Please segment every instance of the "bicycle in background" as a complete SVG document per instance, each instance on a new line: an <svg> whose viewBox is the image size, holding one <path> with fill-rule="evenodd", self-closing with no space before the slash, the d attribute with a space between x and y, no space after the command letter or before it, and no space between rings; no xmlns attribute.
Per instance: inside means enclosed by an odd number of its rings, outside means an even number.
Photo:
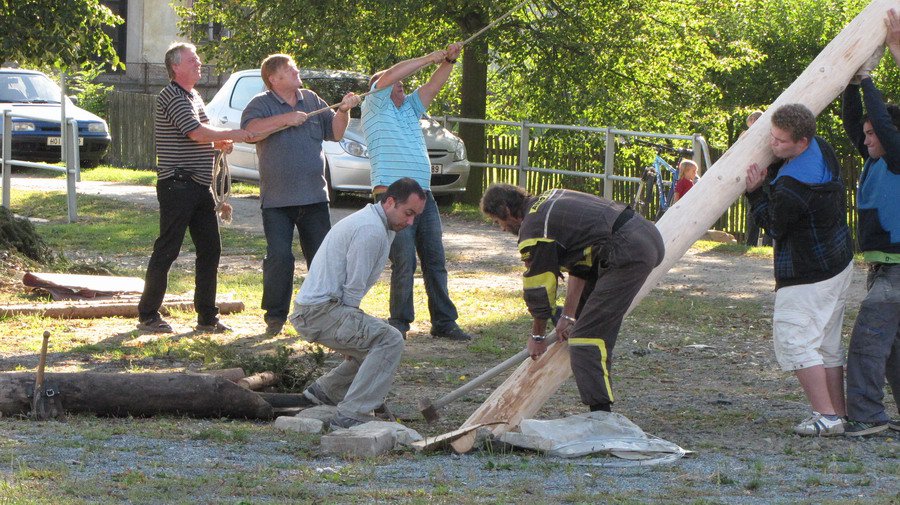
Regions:
<svg viewBox="0 0 900 505"><path fill-rule="evenodd" d="M663 152L674 154L679 158L691 158L694 150L681 148L674 148L663 144L659 144L638 139L633 139L629 141L635 144L654 148L656 152L652 165L644 169L630 203L631 207L637 212L643 215L650 209L650 203L656 199L658 212L653 220L658 220L668 209L674 196L674 191L680 175L678 170L666 161L662 156ZM665 180L664 175L667 171L670 180Z"/></svg>

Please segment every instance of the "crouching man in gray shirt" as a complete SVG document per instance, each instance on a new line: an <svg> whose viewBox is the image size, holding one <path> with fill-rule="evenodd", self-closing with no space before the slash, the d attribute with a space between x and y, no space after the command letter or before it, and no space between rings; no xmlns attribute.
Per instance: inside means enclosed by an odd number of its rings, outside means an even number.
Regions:
<svg viewBox="0 0 900 505"><path fill-rule="evenodd" d="M313 260L306 279L295 300L295 311L290 317L291 323L305 340L323 345L347 357L342 363L309 386L303 393L310 406L323 404L338 405L337 413L331 423L331 429L347 428L373 420L373 411L382 405L390 388L404 348L404 341L400 332L385 321L365 314L359 307L361 300L374 284L384 269L395 233L411 225L424 210L426 195L418 183L411 178L402 178L390 185L380 203L370 204L339 222L329 231Z"/></svg>

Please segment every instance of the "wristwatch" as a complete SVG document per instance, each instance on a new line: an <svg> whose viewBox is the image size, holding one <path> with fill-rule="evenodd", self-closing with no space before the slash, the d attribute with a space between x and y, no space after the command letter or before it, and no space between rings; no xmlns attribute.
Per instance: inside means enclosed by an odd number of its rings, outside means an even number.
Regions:
<svg viewBox="0 0 900 505"><path fill-rule="evenodd" d="M457 60L458 59L451 59L447 57L444 58L446 62L452 64L456 64Z"/></svg>
<svg viewBox="0 0 900 505"><path fill-rule="evenodd" d="M544 335L537 335L533 334L532 336L531 334L531 339L537 342L541 343L545 341L547 337Z"/></svg>

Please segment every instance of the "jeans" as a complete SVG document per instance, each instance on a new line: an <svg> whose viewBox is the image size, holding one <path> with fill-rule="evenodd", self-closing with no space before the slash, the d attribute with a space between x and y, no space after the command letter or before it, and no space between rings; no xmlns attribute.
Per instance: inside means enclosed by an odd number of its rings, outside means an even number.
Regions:
<svg viewBox="0 0 900 505"><path fill-rule="evenodd" d="M299 234L300 245L308 267L312 264L313 258L331 227L329 207L327 201L315 204L262 209L263 228L267 243L267 249L263 264L263 291L261 308L265 310L265 320L283 322L287 319L292 296L295 261L292 246L295 226Z"/></svg>
<svg viewBox="0 0 900 505"><path fill-rule="evenodd" d="M214 324L217 319L218 309L215 305L218 265L221 252L221 243L214 203L210 188L189 180L167 178L158 181L157 190L160 212L160 233L154 244L153 251L148 264L145 280L145 286L138 308L140 321L150 321L160 317L159 310L166 292L169 269L179 254L186 230L189 230L196 251L194 304L199 324Z"/></svg>
<svg viewBox="0 0 900 505"><path fill-rule="evenodd" d="M415 218L414 223L396 234L392 244L389 256L391 263L390 318L388 323L403 332L409 331L410 324L415 318L413 302L413 287L417 253L420 260L431 320L432 332L447 332L457 328L458 312L448 293L448 275L445 265L445 255L442 240L442 227L438 207L431 192L426 190L426 203L423 213Z"/></svg>
<svg viewBox="0 0 900 505"><path fill-rule="evenodd" d="M851 420L865 422L882 422L890 420L883 403L885 377L891 386L896 403L900 409L900 264L872 264L867 279L868 293L862 303L853 329L849 346L847 366L847 402L848 416Z"/></svg>
<svg viewBox="0 0 900 505"><path fill-rule="evenodd" d="M382 405L390 389L404 349L404 341L399 331L389 325L385 321L366 314L358 308L344 305L338 300L311 305L296 305L297 309L291 317L291 323L305 340L323 345L346 357L339 365L315 381L321 391L330 399L337 402L338 413L344 416L363 421L369 420L372 411Z"/></svg>

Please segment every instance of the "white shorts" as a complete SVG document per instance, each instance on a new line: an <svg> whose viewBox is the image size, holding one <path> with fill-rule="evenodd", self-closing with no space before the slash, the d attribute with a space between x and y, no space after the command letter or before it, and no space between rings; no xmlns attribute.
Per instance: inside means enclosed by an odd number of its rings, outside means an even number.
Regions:
<svg viewBox="0 0 900 505"><path fill-rule="evenodd" d="M773 321L774 349L778 363L784 371L791 371L823 364L827 368L843 366L845 359L844 349L841 343L841 330L853 266L852 262L840 273L829 279L815 283L780 288L776 293Z"/></svg>

